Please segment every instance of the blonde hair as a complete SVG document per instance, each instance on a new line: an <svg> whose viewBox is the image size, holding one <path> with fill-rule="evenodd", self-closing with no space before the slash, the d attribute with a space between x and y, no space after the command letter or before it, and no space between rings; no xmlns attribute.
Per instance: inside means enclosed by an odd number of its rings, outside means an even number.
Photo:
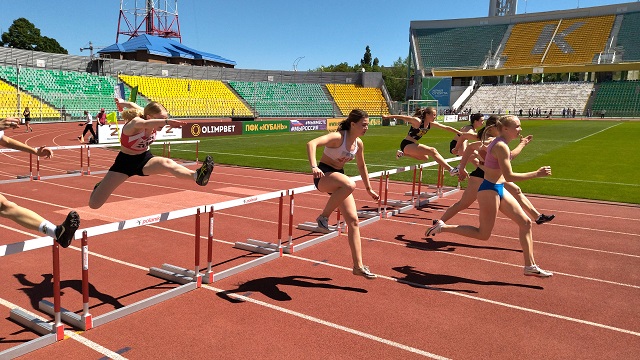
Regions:
<svg viewBox="0 0 640 360"><path fill-rule="evenodd" d="M135 108L128 108L121 112L122 117L125 122L126 123L132 120L137 117L141 117L143 116L143 112Z"/></svg>
<svg viewBox="0 0 640 360"><path fill-rule="evenodd" d="M153 114L154 115L161 113L162 111L166 111L166 109L164 106L157 102L152 101L146 106L145 106L143 114L146 116L144 117L149 117L153 118Z"/></svg>
<svg viewBox="0 0 640 360"><path fill-rule="evenodd" d="M510 126L515 124L515 119L518 119L518 117L514 115L506 115L498 117L499 116L492 115L487 121L484 129L481 136L481 140L484 142L486 139L487 134L489 129L494 127L498 129L498 131L502 131L503 128Z"/></svg>

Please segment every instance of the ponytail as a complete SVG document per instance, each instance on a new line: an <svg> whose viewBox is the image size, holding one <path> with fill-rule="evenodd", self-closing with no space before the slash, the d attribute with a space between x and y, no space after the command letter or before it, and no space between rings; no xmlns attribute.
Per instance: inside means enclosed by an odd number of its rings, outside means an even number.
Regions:
<svg viewBox="0 0 640 360"><path fill-rule="evenodd" d="M339 123L337 130L339 131L343 131L344 130L349 131L351 128L351 124L359 121L364 118L368 118L368 114L363 110L357 109L353 109L350 113L346 119Z"/></svg>

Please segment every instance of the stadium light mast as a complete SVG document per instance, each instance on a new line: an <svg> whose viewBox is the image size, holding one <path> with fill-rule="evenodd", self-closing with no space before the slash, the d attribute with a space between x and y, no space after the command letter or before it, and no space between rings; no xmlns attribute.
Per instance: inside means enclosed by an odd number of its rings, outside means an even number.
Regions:
<svg viewBox="0 0 640 360"><path fill-rule="evenodd" d="M489 12L488 16L491 17L501 16L516 15L517 9L517 0L489 0Z"/></svg>
<svg viewBox="0 0 640 360"><path fill-rule="evenodd" d="M178 0L121 0L116 39L117 44L120 35L128 36L127 40L145 34L166 38L177 38L181 43L180 27L178 17ZM173 1L173 7L169 4Z"/></svg>

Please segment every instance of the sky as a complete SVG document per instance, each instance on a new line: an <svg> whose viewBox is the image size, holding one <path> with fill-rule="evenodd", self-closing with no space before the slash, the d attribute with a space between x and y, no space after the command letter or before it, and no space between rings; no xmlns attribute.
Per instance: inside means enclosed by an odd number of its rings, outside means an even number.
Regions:
<svg viewBox="0 0 640 360"><path fill-rule="evenodd" d="M293 70L295 64L298 71L314 70L322 66L335 65L345 62L351 65L358 64L364 55L366 46L370 47L372 55L383 66L391 66L396 60L407 57L409 49L409 29L411 21L456 19L488 16L489 0L428 0L416 1L380 0L357 1L347 0L299 1L283 0L178 0L178 14L183 44L198 50L218 55L236 62L236 69ZM15 19L25 17L41 30L41 35L56 39L70 54L89 56L89 50L81 52L79 48L88 47L90 41L95 48L109 46L116 42L120 4L120 0L0 0L0 32L6 32ZM630 1L584 0L518 0L517 14L581 8L624 3ZM135 0L125 0L125 8L133 8ZM175 0L159 0L162 5L167 1L173 10ZM127 41L128 37L120 35L119 42Z"/></svg>

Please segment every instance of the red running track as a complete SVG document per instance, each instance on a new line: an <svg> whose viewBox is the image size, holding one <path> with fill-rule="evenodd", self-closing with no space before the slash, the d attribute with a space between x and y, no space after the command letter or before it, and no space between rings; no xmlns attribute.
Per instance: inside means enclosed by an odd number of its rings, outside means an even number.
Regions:
<svg viewBox="0 0 640 360"><path fill-rule="evenodd" d="M557 214L554 222L534 227L536 261L544 268L555 272L553 279L524 278L516 225L500 216L491 239L484 242L445 233L425 240L424 229L459 197L458 193L429 206L362 227L364 260L380 278L371 281L351 275L351 259L344 235L227 278L28 354L25 358L119 358L141 359L215 357L304 358L412 358L437 357L458 359L534 357L549 359L635 359L640 352L640 285L640 207L580 200L531 196L532 201L542 212ZM63 219L68 208L77 208L83 219L82 228L130 218L310 184L310 175L220 166L206 190L167 176L138 177L121 187L100 212L86 208L89 190L102 175L76 177L0 185L0 191L10 199L38 211L54 222ZM193 263L194 226L191 217L90 238L92 295L90 299L91 312L95 317L177 286L148 275L148 268L166 262L188 267ZM261 256L233 248L232 243L250 238L276 241L278 201L274 200L219 211L215 216L214 272L218 272ZM50 249L41 249L1 258L0 265L0 308L9 313L9 303L50 318L36 309L39 299L52 301ZM80 254L76 243L62 252L63 306L78 312L83 308L79 288ZM313 192L296 196L294 224L315 219L328 196ZM0 352L38 336L6 319L0 320ZM0 245L25 240L36 235L0 218ZM476 204L456 216L450 223L477 223ZM360 186L354 194L359 207L375 205ZM109 166L114 154L96 154L96 168ZM390 197L400 197L411 186L393 183ZM296 229L296 243L315 236ZM73 133L60 133L57 139L73 140Z"/></svg>

